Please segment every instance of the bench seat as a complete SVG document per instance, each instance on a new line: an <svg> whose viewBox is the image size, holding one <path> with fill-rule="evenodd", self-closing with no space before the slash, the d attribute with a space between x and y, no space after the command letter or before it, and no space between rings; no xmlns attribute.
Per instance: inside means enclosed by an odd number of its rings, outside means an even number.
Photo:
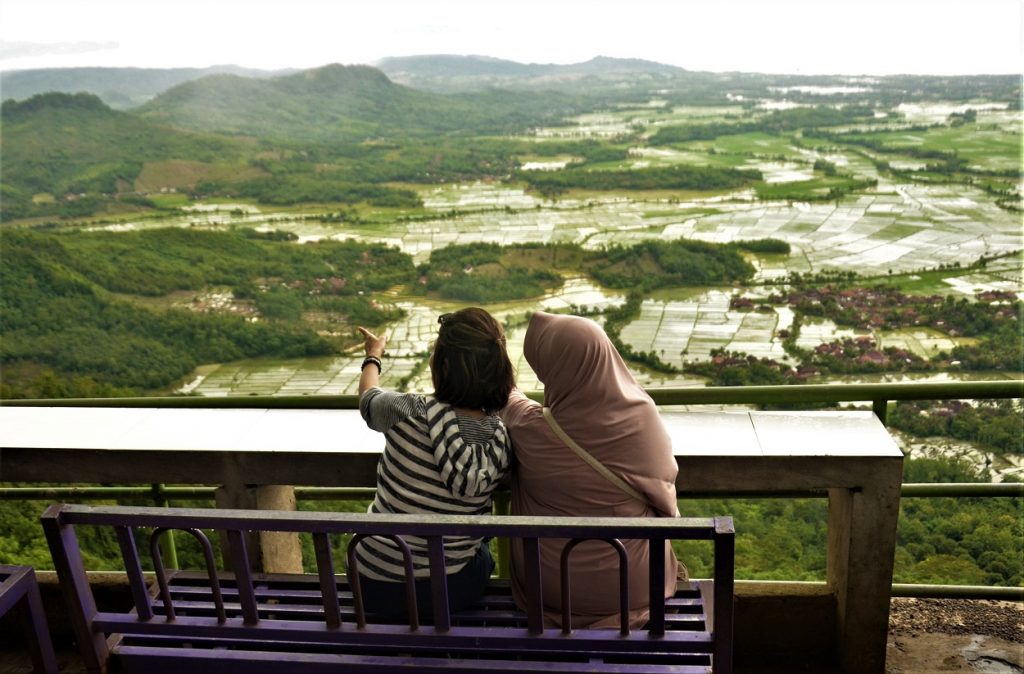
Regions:
<svg viewBox="0 0 1024 674"><path fill-rule="evenodd" d="M469 517L453 516L410 517L357 514L196 509L51 506L43 516L44 528L89 671L186 672L380 672L422 670L433 672L500 671L533 672L731 672L733 526L728 518L686 519ZM539 564L533 582L528 581L529 606L522 612L512 600L508 581L493 580L482 600L463 611L448 613L446 601L434 601L431 625L380 623L362 613L357 590L335 571L330 537L345 534L425 537L430 545L432 591L435 597L447 597L443 561L444 535L509 536L536 560L539 538L588 539L646 538L655 544L674 539L708 539L715 544L716 578L715 583L681 583L675 596L652 606L650 625L640 628L563 630L545 625L540 599ZM96 610L73 529L87 525L113 527L120 542L135 608L121 613ZM316 574L259 574L249 570L245 535L252 531L291 531L312 533L317 554ZM159 546L160 533L172 529L186 531L202 541L208 569L164 572ZM220 531L228 543L225 558L230 571L217 570L212 545L202 530ZM651 554L652 590L660 594L663 556ZM149 550L157 582L146 582L138 549Z"/></svg>

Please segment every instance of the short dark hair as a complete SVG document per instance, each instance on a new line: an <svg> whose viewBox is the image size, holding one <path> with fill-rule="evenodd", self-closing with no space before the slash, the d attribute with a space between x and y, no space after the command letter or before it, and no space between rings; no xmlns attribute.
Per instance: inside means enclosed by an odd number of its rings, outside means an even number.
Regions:
<svg viewBox="0 0 1024 674"><path fill-rule="evenodd" d="M469 307L440 317L438 334L431 359L432 379L436 399L453 406L482 410L492 414L506 405L510 391L515 387L514 369L507 355L505 335L501 325L485 310L475 307Z"/></svg>

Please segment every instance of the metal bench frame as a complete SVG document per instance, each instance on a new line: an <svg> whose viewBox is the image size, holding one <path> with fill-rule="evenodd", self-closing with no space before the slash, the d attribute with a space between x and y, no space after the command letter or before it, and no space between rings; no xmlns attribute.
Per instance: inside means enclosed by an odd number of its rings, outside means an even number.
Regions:
<svg viewBox="0 0 1024 674"><path fill-rule="evenodd" d="M57 674L58 667L34 570L28 566L0 565L0 617L13 610L19 612L35 673L40 674Z"/></svg>
<svg viewBox="0 0 1024 674"><path fill-rule="evenodd" d="M429 516L63 505L53 505L42 516L43 527L88 670L103 673L113 655L122 667L142 671L223 671L286 672L294 670L364 672L421 669L456 672L489 669L504 671L708 672L708 665L691 665L694 654L711 655L714 672L732 672L733 570L734 536L731 518L593 518ZM666 629L663 554L650 554L651 621L643 630L617 629L574 630L545 628L542 595L539 539L568 539L562 570L565 577L572 541L597 539L621 546L619 539L647 539L656 550L672 539L713 540L715 560L712 630L695 632ZM369 624L363 614L357 582L348 595L343 578L335 574L330 537L345 534L396 537L414 535L428 539L434 625L420 627L411 606L408 625ZM509 537L521 541L525 554L528 603L522 626L466 621L448 611L443 540L445 536ZM260 601L260 587L266 587L267 578L251 573L245 537L254 530L312 533L318 573L303 576L316 593L316 607L304 620L288 614L285 606ZM113 526L119 541L134 605L132 612L117 613L97 611L75 535L75 525ZM171 529L187 531L199 540L207 561L207 585L187 610L177 610L169 578L160 561L159 535ZM138 528L152 528L149 544L157 581L155 590L148 589L135 539ZM228 543L227 560L231 573L218 572L205 528L220 531ZM628 588L621 588L622 603L628 606ZM351 599L352 611L341 608Z"/></svg>

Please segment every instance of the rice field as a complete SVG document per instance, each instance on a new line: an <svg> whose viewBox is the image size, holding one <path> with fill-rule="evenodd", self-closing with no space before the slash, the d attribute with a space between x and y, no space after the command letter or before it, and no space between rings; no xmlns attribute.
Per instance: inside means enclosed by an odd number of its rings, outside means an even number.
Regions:
<svg viewBox="0 0 1024 674"><path fill-rule="evenodd" d="M792 255L753 256L757 280L778 280L793 272L807 273L848 268L885 278L892 272L914 285L914 272L940 264L968 266L980 256L1007 253L1024 247L1019 217L1001 209L982 191L956 187L892 184L833 203L762 203L742 193L681 201L665 199L639 200L622 194L588 199L540 200L519 189L492 184L476 183L424 189L426 208L445 214L453 209L461 215L367 228L308 222L288 215L230 214L222 210L191 216L206 219L207 227L236 224L293 231L304 239L328 237L384 241L413 255L417 263L427 260L431 249L455 243L493 242L503 244L572 240L590 248L652 239L691 238L714 242L774 237L791 243ZM655 352L666 362L679 366L686 360L705 359L713 349L724 348L778 360L786 358L776 334L793 320L782 308L771 314L728 311L730 290L716 289L663 291L643 304L640 317L622 330L622 339L636 349ZM293 362L249 362L222 365L191 386L202 395L354 393L360 360L353 356ZM392 327L392 354L382 383L391 387L420 367L420 374L408 384L410 390L429 389L429 373L421 364L436 325L436 315L454 307L412 298L383 298L405 308L408 317ZM991 288L1021 292L1024 287L1019 256L993 261L986 269L934 277L920 292L955 292L970 296ZM623 297L577 277L555 293L537 300L486 307L501 318L522 316L531 309L566 310L570 305L594 307L623 301ZM882 346L903 346L923 356L949 348L948 339L913 333L877 335ZM800 345L807 348L857 333L825 323L803 326ZM509 345L524 388L534 388L537 380L521 355L521 329L509 332ZM700 385L700 380L662 377L637 371L648 386Z"/></svg>
<svg viewBox="0 0 1024 674"><path fill-rule="evenodd" d="M811 169L815 160L826 159L846 174L878 180L878 186L830 202L758 201L750 189L714 194L659 192L588 193L575 191L552 201L514 184L483 182L407 187L418 190L424 207L414 211L369 213L368 223L323 222L311 217L325 209L266 210L243 204L194 204L189 213L171 218L125 221L93 226L119 230L170 226L215 228L240 226L292 232L302 241L347 238L393 245L424 263L432 250L452 244L573 242L591 248L656 239L690 238L716 243L765 238L783 239L793 248L790 255L749 255L758 282L780 281L790 274L844 269L897 284L908 292L973 294L990 289L1024 293L1024 274L1019 253L991 261L984 269L966 269L981 257L1005 255L1024 249L1021 215L998 207L993 196L973 187L896 182L879 174L870 158L859 151L799 147L786 135L747 133L665 147L643 146L643 140L664 125L721 122L744 112L741 106L668 108L661 100L648 105L614 109L575 118L570 125L537 129L528 137L539 143L557 139L610 138L642 129L626 161L611 163L620 168L696 164L758 169L770 185L821 180ZM643 303L639 317L621 331L623 340L637 350L653 352L673 365L707 358L712 350L722 348L785 361L778 331L792 326L792 311L781 306L768 313L729 311L729 300L738 288L661 289ZM354 354L335 358L234 363L201 369L185 388L206 395L355 393L360 358ZM956 150L990 168L1019 166L1020 112L979 105L924 104L900 106L908 123L935 123L970 108L978 110L978 124L900 135L906 146ZM379 299L403 307L407 317L388 328L391 339L383 384L391 387L406 379L409 389L430 389L425 359L439 315L457 305L393 293ZM525 314L538 308L559 311L575 307L608 307L624 301L623 294L598 287L585 277L568 278L564 287L539 299L486 306L501 320L509 320L508 343L524 389L537 388L536 378L521 355ZM953 340L925 329L872 334L881 345L904 347L923 357L951 348ZM799 345L805 348L860 333L824 321L803 325ZM637 370L637 376L648 386L689 386L703 383L688 377L664 377ZM573 158L536 156L524 161L524 169L554 170Z"/></svg>

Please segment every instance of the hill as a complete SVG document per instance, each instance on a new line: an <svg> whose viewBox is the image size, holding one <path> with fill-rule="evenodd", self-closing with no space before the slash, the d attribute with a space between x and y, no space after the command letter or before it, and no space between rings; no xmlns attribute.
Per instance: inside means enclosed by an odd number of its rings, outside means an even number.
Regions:
<svg viewBox="0 0 1024 674"><path fill-rule="evenodd" d="M595 86L624 85L635 86L652 81L668 80L686 74L685 69L640 59L623 59L599 56L585 62L573 64L527 64L484 56L438 55L384 58L375 64L393 80L419 89L442 92L469 91L498 87L518 89L582 88Z"/></svg>
<svg viewBox="0 0 1024 674"><path fill-rule="evenodd" d="M139 109L139 114L146 119L198 130L248 134L279 141L316 141L328 143L359 141L372 137L410 137L454 133L501 133L556 119L575 109L570 98L563 94L521 94L493 91L459 95L443 95L421 91L392 82L382 71L366 66L346 66L334 64L289 75L262 80L226 75L210 76L169 89Z"/></svg>
<svg viewBox="0 0 1024 674"><path fill-rule="evenodd" d="M3 156L3 220L26 214L36 198L35 211L61 212L73 203L63 198L68 194L125 192L133 190L133 183L147 160L186 159L204 162L228 162L239 159L251 150L245 141L165 128L126 112L112 110L94 95L51 93L36 96L23 102L8 100L1 107ZM41 194L57 199L48 210Z"/></svg>
<svg viewBox="0 0 1024 674"><path fill-rule="evenodd" d="M141 105L163 91L179 84L213 74L229 74L253 78L264 78L279 75L286 71L269 71L244 68L232 65L222 65L205 68L175 68L169 69L147 68L69 68L37 69L0 73L0 95L5 99L24 100L38 94L53 92L76 93L90 93L97 96L113 109L127 109Z"/></svg>

